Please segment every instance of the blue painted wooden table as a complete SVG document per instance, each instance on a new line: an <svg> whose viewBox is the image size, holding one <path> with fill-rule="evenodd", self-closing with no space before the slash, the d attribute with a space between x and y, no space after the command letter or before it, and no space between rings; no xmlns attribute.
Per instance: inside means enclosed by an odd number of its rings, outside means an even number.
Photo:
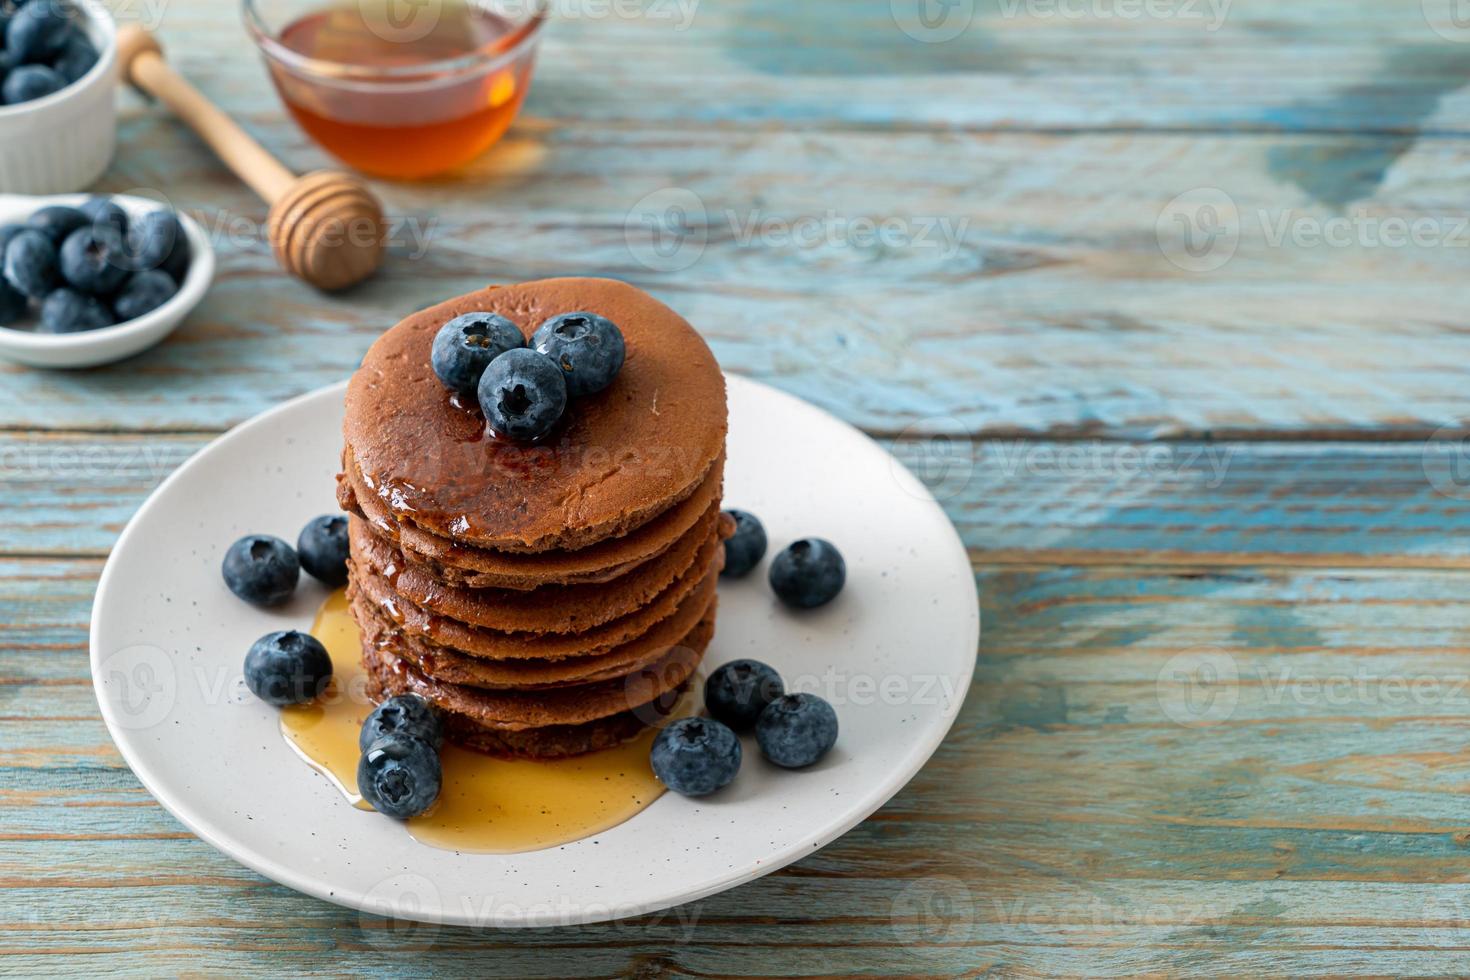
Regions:
<svg viewBox="0 0 1470 980"><path fill-rule="evenodd" d="M1470 538L1470 468L1463 448L1470 356L1470 34L1441 2L1361 0L808 0L642 1L631 5L573 2L550 34L525 115L502 146L454 180L378 187L396 220L392 256L379 280L331 300L282 277L258 232L266 211L157 109L124 96L121 152L101 187L157 189L210 226L221 249L220 282L186 328L158 350L108 369L70 375L0 368L0 973L457 973L512 976L1470 974ZM598 927L520 934L400 927L298 896L245 870L182 830L141 788L111 746L90 692L85 634L95 579L114 536L148 491L199 445L270 404L346 376L374 336L406 312L482 284L570 273L622 276L662 296L700 326L726 367L794 391L877 435L936 489L968 544L984 600L978 677L956 728L927 768L880 813L818 854L766 879L665 915ZM328 163L284 117L228 3L178 0L125 12L152 17L181 69L297 169Z"/></svg>

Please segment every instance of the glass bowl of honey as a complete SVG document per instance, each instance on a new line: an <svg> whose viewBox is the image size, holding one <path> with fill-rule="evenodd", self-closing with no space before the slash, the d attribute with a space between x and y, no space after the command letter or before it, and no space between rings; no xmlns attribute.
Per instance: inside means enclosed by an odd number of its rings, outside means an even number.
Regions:
<svg viewBox="0 0 1470 980"><path fill-rule="evenodd" d="M246 28L262 52L273 82L291 115L315 142L347 165L368 174L393 179L421 179L453 171L480 156L506 132L519 111L530 84L541 33L547 18L545 0L242 0Z"/></svg>

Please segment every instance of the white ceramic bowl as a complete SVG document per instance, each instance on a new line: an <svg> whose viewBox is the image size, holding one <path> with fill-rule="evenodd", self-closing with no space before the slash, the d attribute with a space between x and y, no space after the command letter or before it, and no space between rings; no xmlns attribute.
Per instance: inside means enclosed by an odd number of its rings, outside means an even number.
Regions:
<svg viewBox="0 0 1470 980"><path fill-rule="evenodd" d="M116 137L115 78L117 58L115 25L109 13L95 0L73 0L82 28L99 51L99 60L89 73L75 83L48 97L12 106L0 106L0 193L46 194L77 191L92 185L111 162Z"/></svg>
<svg viewBox="0 0 1470 980"><path fill-rule="evenodd" d="M192 261L178 293L162 306L140 318L96 330L67 334L42 334L26 327L0 327L0 357L27 365L51 368L87 368L127 358L156 344L177 328L205 295L214 277L215 255L206 233L193 219L180 212L179 219L192 248ZM24 221L37 210L48 205L79 205L90 195L77 194L45 197L0 194L0 224ZM160 207L159 203L141 197L111 196L133 219Z"/></svg>

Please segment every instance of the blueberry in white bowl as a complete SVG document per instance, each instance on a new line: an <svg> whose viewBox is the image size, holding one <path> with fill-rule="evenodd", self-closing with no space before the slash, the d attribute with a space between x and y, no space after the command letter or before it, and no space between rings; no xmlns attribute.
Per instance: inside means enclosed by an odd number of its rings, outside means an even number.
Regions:
<svg viewBox="0 0 1470 980"><path fill-rule="evenodd" d="M5 105L17 105L47 97L81 80L97 63L100 57L96 45L83 29L81 12L76 5L55 0L30 0L9 14L0 13L0 24L3 28L3 64L6 68L0 90Z"/></svg>
<svg viewBox="0 0 1470 980"><path fill-rule="evenodd" d="M179 325L205 295L214 274L214 254L199 224L149 199L126 196L69 195L49 198L0 195L0 357L39 367L90 367L128 357L160 341ZM70 298L58 299L51 305L58 313L87 307L87 315L79 318L44 316L48 295L62 288L93 298L109 311L105 321L91 303L79 304ZM14 293L25 295L25 307L16 309ZM51 235L63 234L58 247Z"/></svg>
<svg viewBox="0 0 1470 980"><path fill-rule="evenodd" d="M92 185L102 176L115 152L117 121L115 90L119 48L115 21L102 0L0 0L0 192L40 194L71 192Z"/></svg>
<svg viewBox="0 0 1470 980"><path fill-rule="evenodd" d="M39 331L54 334L66 334L93 330L112 325L114 321L112 311L96 297L65 287L52 290L41 303Z"/></svg>
<svg viewBox="0 0 1470 980"><path fill-rule="evenodd" d="M166 273L155 268L136 273L126 280L113 299L113 309L119 323L136 320L165 305L178 291L177 283Z"/></svg>

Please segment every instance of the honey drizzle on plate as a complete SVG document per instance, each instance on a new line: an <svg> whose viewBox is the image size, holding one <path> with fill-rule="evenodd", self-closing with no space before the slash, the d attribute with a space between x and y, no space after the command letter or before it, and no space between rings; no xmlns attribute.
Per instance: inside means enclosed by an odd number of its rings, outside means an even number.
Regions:
<svg viewBox="0 0 1470 980"><path fill-rule="evenodd" d="M636 815L664 792L647 761L654 731L650 729L621 746L569 759L552 761L502 760L447 744L442 751L443 785L439 799L428 812L405 823L408 833L422 843L450 850L489 853L515 853L561 845L605 831ZM366 696L367 677L360 663L361 650L357 626L350 616L344 591L337 591L322 605L310 632L325 645L333 661L334 675L330 689L316 702L281 710L282 735L307 764L327 778L355 808L370 810L357 791L358 733L372 706ZM686 704L675 715L687 713L693 706Z"/></svg>

